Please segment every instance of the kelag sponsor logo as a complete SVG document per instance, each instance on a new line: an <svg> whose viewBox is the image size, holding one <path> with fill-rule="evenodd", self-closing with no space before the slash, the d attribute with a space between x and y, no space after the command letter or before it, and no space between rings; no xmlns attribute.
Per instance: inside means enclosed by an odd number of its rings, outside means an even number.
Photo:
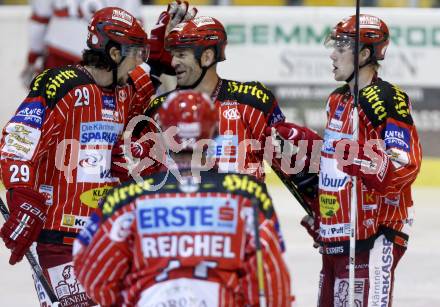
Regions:
<svg viewBox="0 0 440 307"><path fill-rule="evenodd" d="M269 124L270 126L275 124L277 123L285 120L285 116L282 112L279 106L277 105L274 109L269 119Z"/></svg>
<svg viewBox="0 0 440 307"><path fill-rule="evenodd" d="M123 125L104 121L93 122L81 123L80 136L80 143L83 145L98 145L107 144L111 145L115 143L119 136L122 131Z"/></svg>
<svg viewBox="0 0 440 307"><path fill-rule="evenodd" d="M26 124L37 128L41 128L44 120L45 114L45 109L41 102L34 102L30 103L22 103L19 108L17 112L11 121Z"/></svg>
<svg viewBox="0 0 440 307"><path fill-rule="evenodd" d="M174 232L177 233L186 232L193 232L197 233L204 232L227 233L236 233L238 210L238 205L237 200L221 198L210 197L202 199L192 198L160 199L137 200L137 220L139 232L143 234L154 234Z"/></svg>
<svg viewBox="0 0 440 307"><path fill-rule="evenodd" d="M384 140L387 148L394 147L402 150L406 152L410 152L410 135L408 129L400 127L395 124L391 123L388 123L385 130Z"/></svg>

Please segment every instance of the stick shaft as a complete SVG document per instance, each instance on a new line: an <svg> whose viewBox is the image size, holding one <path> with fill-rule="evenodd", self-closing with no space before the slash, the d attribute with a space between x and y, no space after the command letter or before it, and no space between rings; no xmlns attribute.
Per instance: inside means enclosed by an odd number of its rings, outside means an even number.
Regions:
<svg viewBox="0 0 440 307"><path fill-rule="evenodd" d="M349 260L349 307L355 307L355 267L356 243L357 221L357 179L354 175L352 178L352 183L350 205L350 237ZM356 0L356 31L354 53L354 82L353 93L354 97L352 118L353 140L357 142L358 141L359 117L358 113L359 95L359 62L360 28L360 0Z"/></svg>

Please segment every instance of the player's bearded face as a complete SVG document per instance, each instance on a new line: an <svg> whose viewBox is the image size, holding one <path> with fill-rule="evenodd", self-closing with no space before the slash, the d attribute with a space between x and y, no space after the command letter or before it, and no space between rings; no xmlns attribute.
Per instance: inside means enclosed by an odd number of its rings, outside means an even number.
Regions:
<svg viewBox="0 0 440 307"><path fill-rule="evenodd" d="M345 81L350 77L354 70L354 57L353 50L351 46L340 46L342 47L335 46L330 56L332 61L334 78L337 81Z"/></svg>
<svg viewBox="0 0 440 307"><path fill-rule="evenodd" d="M172 61L171 66L175 69L177 81L178 86L190 86L196 82L200 76L202 72L202 70L199 64L194 55L194 51L191 49L175 49L171 51L172 57Z"/></svg>

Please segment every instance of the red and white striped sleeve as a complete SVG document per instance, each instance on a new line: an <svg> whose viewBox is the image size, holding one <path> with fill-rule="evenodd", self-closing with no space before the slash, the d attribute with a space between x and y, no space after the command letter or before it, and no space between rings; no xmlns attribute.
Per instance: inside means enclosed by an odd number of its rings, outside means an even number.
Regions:
<svg viewBox="0 0 440 307"><path fill-rule="evenodd" d="M155 89L149 75L150 71L150 67L145 62L134 69L134 70L129 73L131 79L134 85L135 95L133 95L133 99L130 104L129 115L129 120L134 116L143 114L149 104L151 99L155 92Z"/></svg>
<svg viewBox="0 0 440 307"><path fill-rule="evenodd" d="M131 227L134 219L134 215L131 204L118 209L110 218L104 220L88 245L83 245L78 251L74 246L74 267L76 276L86 291L95 302L103 306L119 305L123 302L122 291L123 293L122 283L129 269L133 256L130 247L131 237L133 232ZM80 245L76 242L75 246Z"/></svg>
<svg viewBox="0 0 440 307"><path fill-rule="evenodd" d="M414 182L420 170L422 155L422 151L415 125L412 121L403 122L390 117L387 119L383 134L386 147L386 151L389 156L394 168L392 175L392 180L385 190L384 195L390 194L400 193L402 189L408 186Z"/></svg>
<svg viewBox="0 0 440 307"><path fill-rule="evenodd" d="M265 219L264 215L259 218L262 222L259 227L260 233L260 239L262 251L265 292L267 306L278 307L290 306L295 299L291 294L290 275L286 264L283 258L282 244L280 240L274 219ZM258 284L257 273L257 263L256 250L252 233L250 236L247 242L244 268L245 274L241 279L241 283L244 290L245 302L251 306L259 306Z"/></svg>

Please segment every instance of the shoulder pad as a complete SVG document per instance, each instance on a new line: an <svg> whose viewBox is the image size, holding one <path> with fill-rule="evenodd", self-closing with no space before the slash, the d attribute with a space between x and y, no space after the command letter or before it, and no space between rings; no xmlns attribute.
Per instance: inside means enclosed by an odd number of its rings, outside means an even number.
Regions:
<svg viewBox="0 0 440 307"><path fill-rule="evenodd" d="M409 99L406 93L396 86L380 79L378 81L362 89L359 95L359 101L360 105L369 119L372 123L375 128L380 125L389 117L412 125L413 123L409 108Z"/></svg>
<svg viewBox="0 0 440 307"><path fill-rule="evenodd" d="M253 81L251 82L241 82L228 80L224 80L219 93L218 99L222 101L227 100L234 100L240 103L252 106L253 107L264 112L264 113L268 113L272 108L275 101L275 98L271 91L264 85L260 82Z"/></svg>
<svg viewBox="0 0 440 307"><path fill-rule="evenodd" d="M138 183L135 181L129 181L121 185L116 187L108 192L104 200L104 201L100 207L103 215L104 220L108 218L115 212L122 207L131 203L138 197L142 195L147 194L153 192L151 187L155 184L156 175L151 177L146 177L142 182Z"/></svg>
<svg viewBox="0 0 440 307"><path fill-rule="evenodd" d="M169 94L170 94L176 90L172 90L172 91L167 92L160 95L154 98L150 103L147 108L145 112L145 115L149 115L154 114L159 107L164 103Z"/></svg>
<svg viewBox="0 0 440 307"><path fill-rule="evenodd" d="M61 68L49 69L44 71L33 80L30 87L31 90L28 97L35 97L39 96L44 97L49 108L53 108L59 100L60 100L72 89L80 85L95 83L88 75L73 66L68 66Z"/></svg>
<svg viewBox="0 0 440 307"><path fill-rule="evenodd" d="M257 180L253 177L247 175L237 174L223 174L222 187L225 191L229 193L241 195L257 202L258 207L265 217L269 219L273 216L274 210L272 200L268 192L265 184Z"/></svg>

